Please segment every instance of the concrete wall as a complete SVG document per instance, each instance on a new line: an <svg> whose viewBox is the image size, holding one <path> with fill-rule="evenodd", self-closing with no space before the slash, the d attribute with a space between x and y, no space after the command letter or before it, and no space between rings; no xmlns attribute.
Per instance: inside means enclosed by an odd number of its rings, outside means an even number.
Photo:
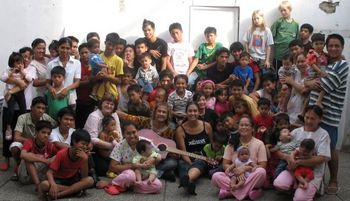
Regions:
<svg viewBox="0 0 350 201"><path fill-rule="evenodd" d="M101 1L93 0L3 0L0 9L1 40L0 61L1 70L6 67L8 56L11 51L15 51L24 46L29 46L34 38L41 37L49 43L53 39L57 39L63 36L74 35L83 41L88 32L97 31L103 39L108 32L117 32L130 43L143 35L141 28L142 22L144 18L154 21L156 25L156 34L167 41L171 39L168 33L168 25L174 22L180 22L183 26L186 40L189 40L189 32L191 27L195 27L190 21L190 11L192 6L234 7L239 9L239 22L237 27L232 25L230 19L222 19L211 25L218 28L218 37L226 46L241 37L251 24L251 13L257 9L263 10L268 26L280 15L277 9L280 0L271 0L267 1L255 0L168 0L149 0L145 1L135 0L105 0ZM327 34L336 32L342 34L346 39L346 44L350 43L350 22L347 17L350 9L350 1L341 1L333 14L326 13L318 7L322 0L291 0L293 7L292 15L300 24L309 23L313 25L316 32L320 31ZM349 45L346 45L344 53L345 57L350 59L350 52ZM219 32L226 27L232 27L232 34ZM203 21L210 21L215 15L202 15ZM202 38L203 29L198 29L198 38ZM350 107L346 106L344 110L345 115L350 113ZM200 40L192 41L195 48ZM343 122L349 122L348 118ZM2 95L2 84L0 90Z"/></svg>

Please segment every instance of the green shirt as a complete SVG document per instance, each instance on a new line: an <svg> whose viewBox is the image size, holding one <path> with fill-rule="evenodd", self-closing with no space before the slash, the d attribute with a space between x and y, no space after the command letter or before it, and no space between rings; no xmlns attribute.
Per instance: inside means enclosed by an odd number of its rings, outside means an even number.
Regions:
<svg viewBox="0 0 350 201"><path fill-rule="evenodd" d="M203 149L202 152L202 154L210 158L213 158L214 159L219 156L223 156L224 155L225 147L223 144L222 148L218 151L214 151L212 148L211 144L206 144Z"/></svg>
<svg viewBox="0 0 350 201"><path fill-rule="evenodd" d="M217 50L223 47L222 43L216 42L214 48L208 48L207 43L202 43L199 47L195 55L195 59L196 57L199 61L198 64L211 63L215 61L215 54ZM197 68L195 70L200 77L204 77L206 74L206 72Z"/></svg>
<svg viewBox="0 0 350 201"><path fill-rule="evenodd" d="M59 99L52 97L51 92L50 94L47 90L45 93L45 97L48 105L48 110L47 112L53 119L57 119L57 114L59 111L60 110L65 107L68 107L68 93L64 98L60 99Z"/></svg>
<svg viewBox="0 0 350 201"><path fill-rule="evenodd" d="M271 28L272 33L274 41L274 58L281 61L283 56L288 54L289 52L289 43L293 40L298 38L298 36L299 24L292 19L291 23L287 21L283 18L280 18L276 21L275 21Z"/></svg>

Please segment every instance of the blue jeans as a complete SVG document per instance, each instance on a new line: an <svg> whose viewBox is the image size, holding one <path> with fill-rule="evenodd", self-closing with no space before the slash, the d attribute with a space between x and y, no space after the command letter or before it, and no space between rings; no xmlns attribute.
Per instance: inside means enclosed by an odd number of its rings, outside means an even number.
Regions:
<svg viewBox="0 0 350 201"><path fill-rule="evenodd" d="M276 168L275 173L275 177L276 179L278 175L283 171L287 169L287 165L288 165L287 161L283 160L279 160L279 162Z"/></svg>
<svg viewBox="0 0 350 201"><path fill-rule="evenodd" d="M179 177L181 178L186 175L187 175L188 171L191 166L190 164L189 164L185 161L181 159L178 161L179 167L178 166L179 172Z"/></svg>
<svg viewBox="0 0 350 201"><path fill-rule="evenodd" d="M158 178L159 178L164 174L169 174L173 173L173 172L176 168L178 163L176 158L171 157L167 157L167 158L163 160L157 165L156 164L156 168L158 172Z"/></svg>

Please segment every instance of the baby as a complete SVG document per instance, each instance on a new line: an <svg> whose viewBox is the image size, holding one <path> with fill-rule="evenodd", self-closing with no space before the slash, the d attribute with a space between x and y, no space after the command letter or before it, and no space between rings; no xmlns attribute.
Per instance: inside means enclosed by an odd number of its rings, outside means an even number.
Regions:
<svg viewBox="0 0 350 201"><path fill-rule="evenodd" d="M156 165L154 165L147 169L142 169L141 167L146 164L144 163L147 161L153 158L159 161L161 156L156 152L154 151L152 146L150 142L146 140L141 139L136 145L136 149L138 153L138 154L134 157L132 162L138 166L139 167L135 169L136 183L138 184L143 183L141 182L147 178L148 178L147 182L149 185L153 183L157 176L157 172L155 166Z"/></svg>
<svg viewBox="0 0 350 201"><path fill-rule="evenodd" d="M232 165L225 170L226 174L231 177L231 183L230 181L231 190L239 189L239 188L243 186L245 181L243 180L238 180L237 175L234 175L233 170L236 168L244 166L250 166L252 169L250 171L246 171L245 174L246 179L250 174L252 172L257 168L257 166L250 158L250 152L248 148L249 147L242 146L237 149L237 157Z"/></svg>

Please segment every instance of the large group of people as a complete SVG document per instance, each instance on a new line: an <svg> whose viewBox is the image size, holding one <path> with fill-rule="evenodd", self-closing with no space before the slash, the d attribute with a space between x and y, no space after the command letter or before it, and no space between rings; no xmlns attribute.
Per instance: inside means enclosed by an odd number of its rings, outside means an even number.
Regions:
<svg viewBox="0 0 350 201"><path fill-rule="evenodd" d="M336 149L338 130L345 98L349 66L342 54L345 39L339 34L325 35L313 32L312 25L305 23L300 26L291 16L292 7L289 1L282 1L278 8L282 16L269 28L265 23L263 13L257 9L252 15L252 24L240 42L233 42L228 49L216 40L216 28L208 27L204 30L205 40L196 51L183 40L181 23L174 23L169 26L169 32L173 40L168 43L155 35L155 23L144 19L142 27L145 37L138 38L133 44L129 44L116 33L108 33L104 41L105 49L100 51L101 39L96 32L87 33L86 42L79 44L79 40L73 36L53 40L46 55L46 41L37 37L29 47L24 47L9 56L8 67L0 78L6 85L3 110L3 154L6 159L0 166L1 170L8 171L11 156L16 164L13 179L25 184L34 184L39 199L55 199L71 195L82 196L89 187L103 189L111 195L117 195L131 189L138 193L159 193L163 187L160 178L174 183L179 176L179 187L183 187L190 195L196 195L196 181L201 177L208 175L213 186L217 187L219 199L229 198L258 200L262 195L263 189L274 188L280 191L295 190L293 200L312 200L317 192L323 193L322 185L327 163L330 171L330 179L325 189L328 194L338 193L338 153ZM159 142L167 143L169 154L165 154ZM112 181L100 179L108 176ZM233 57L233 62L229 64L229 57Z"/></svg>

